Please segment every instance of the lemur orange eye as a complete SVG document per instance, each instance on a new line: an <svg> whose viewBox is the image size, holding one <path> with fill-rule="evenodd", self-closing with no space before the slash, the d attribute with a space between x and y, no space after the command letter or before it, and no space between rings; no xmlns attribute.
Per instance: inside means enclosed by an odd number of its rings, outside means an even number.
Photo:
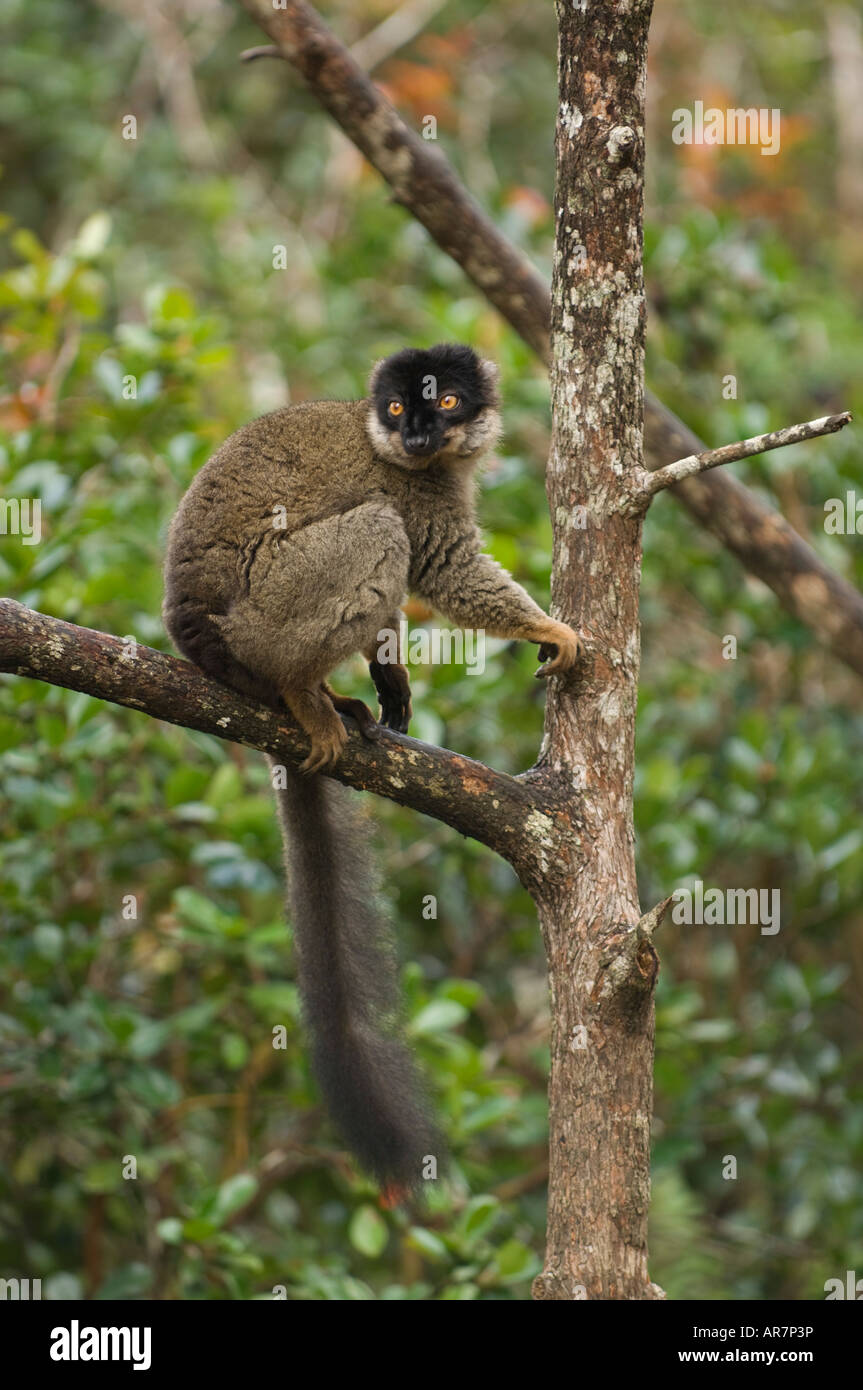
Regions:
<svg viewBox="0 0 863 1390"><path fill-rule="evenodd" d="M398 417L404 412L404 406L399 400L394 400L389 402L387 407L389 415L393 417Z"/></svg>
<svg viewBox="0 0 863 1390"><path fill-rule="evenodd" d="M447 393L441 397L438 403L441 408L445 410L453 410L458 406L459 402L458 396L452 393Z"/></svg>

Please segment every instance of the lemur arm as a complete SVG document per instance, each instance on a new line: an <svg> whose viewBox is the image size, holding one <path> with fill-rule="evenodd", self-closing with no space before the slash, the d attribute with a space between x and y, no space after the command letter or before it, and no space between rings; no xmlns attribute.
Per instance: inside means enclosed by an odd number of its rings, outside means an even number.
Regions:
<svg viewBox="0 0 863 1390"><path fill-rule="evenodd" d="M549 617L499 563L481 549L482 540L478 528L474 526L454 533L449 527L443 530L438 539L434 538L412 565L411 588L459 626L486 631L489 636L527 640L540 644L540 661L551 655L550 647L557 651L538 674L546 675L566 670L574 664L579 652L579 638L572 628Z"/></svg>

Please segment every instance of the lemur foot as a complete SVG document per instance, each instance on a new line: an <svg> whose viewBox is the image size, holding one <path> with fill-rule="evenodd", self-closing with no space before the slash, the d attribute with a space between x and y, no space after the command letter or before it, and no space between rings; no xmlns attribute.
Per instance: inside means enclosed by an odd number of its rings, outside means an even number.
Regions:
<svg viewBox="0 0 863 1390"><path fill-rule="evenodd" d="M400 733L407 733L412 715L411 695L408 673L404 666L396 663L383 664L374 659L369 662L369 672L377 691L381 710L380 722L384 727Z"/></svg>
<svg viewBox="0 0 863 1390"><path fill-rule="evenodd" d="M348 739L348 732L339 718L323 732L313 736L310 754L300 766L300 772L307 774L326 772L335 765Z"/></svg>

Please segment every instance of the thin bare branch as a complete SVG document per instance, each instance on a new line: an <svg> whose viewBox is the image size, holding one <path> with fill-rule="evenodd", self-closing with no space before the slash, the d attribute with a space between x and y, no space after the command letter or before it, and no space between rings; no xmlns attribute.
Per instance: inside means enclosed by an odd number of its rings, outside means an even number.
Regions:
<svg viewBox="0 0 863 1390"><path fill-rule="evenodd" d="M353 44L350 50L352 56L359 66L367 71L372 71L401 48L410 43L424 28L428 21L442 9L447 0L407 0L403 4Z"/></svg>
<svg viewBox="0 0 863 1390"><path fill-rule="evenodd" d="M283 59L284 56L277 46L273 45L261 45L259 46L254 46L242 51L239 56L241 61L247 62L256 60L262 58L274 58Z"/></svg>
<svg viewBox="0 0 863 1390"><path fill-rule="evenodd" d="M651 473L645 472L642 476L641 496L649 497L686 479L720 466L775 449L839 431L853 419L851 413L847 411L766 433L700 453L687 456Z"/></svg>
<svg viewBox="0 0 863 1390"><path fill-rule="evenodd" d="M445 0L407 0L407 2L356 41L348 51L354 62L365 71L370 72L419 35L430 18L443 8ZM285 54L275 45L261 45L244 50L240 55L241 61L253 61L263 57L284 58Z"/></svg>

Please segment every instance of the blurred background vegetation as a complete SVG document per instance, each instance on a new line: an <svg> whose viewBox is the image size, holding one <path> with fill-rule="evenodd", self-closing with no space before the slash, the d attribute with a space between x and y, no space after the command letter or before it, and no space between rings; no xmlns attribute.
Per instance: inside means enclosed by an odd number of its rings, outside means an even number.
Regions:
<svg viewBox="0 0 863 1390"><path fill-rule="evenodd" d="M422 1212L383 1212L325 1122L310 1078L281 903L279 843L263 761L253 753L40 683L0 677L0 1276L41 1278L47 1297L210 1299L269 1297L279 1284L291 1299L526 1299L541 1257L545 1196L547 1013L542 951L532 905L505 864L440 825L376 801L374 815L402 957L411 1028L455 1152L454 1172ZM288 400L361 394L370 362L403 344L466 339L503 363L507 436L484 482L482 513L491 549L541 601L547 597L550 538L542 481L549 429L547 381L536 361L402 211L282 63L239 65L238 52L262 37L230 0L0 0L6 63L0 306L4 355L0 496L42 498L42 544L0 538L0 592L60 617L169 649L159 616L165 525L192 475L231 428ZM652 1274L676 1299L821 1298L825 1279L863 1268L861 1002L863 975L860 685L669 499L660 499L647 520L643 591L644 663L638 732L637 819L640 881L646 906L685 884L782 889L782 929L664 925L658 1009ZM863 37L857 6L657 0L650 59L647 266L650 385L712 444L863 403L861 334ZM374 27L396 8L390 0L330 0L323 13L348 43L370 34L362 55L411 122L435 114L441 146L501 225L546 271L550 265L555 32L553 6L524 0L413 0L418 32L396 48ZM415 733L515 772L535 758L543 715L532 650L492 642L486 672L414 668ZM843 575L863 584L860 538L824 535L824 502L863 485L859 427L841 435L735 465ZM694 102L782 109L782 152L673 145L671 112ZM358 664L344 678L368 698L368 681ZM287 1025L287 1051L270 1046L275 1023ZM737 660L722 659L725 635L738 637ZM137 116L137 140L120 134L128 113ZM287 246L287 270L272 269L277 244ZM737 1180L721 1176L727 1154L737 1156ZM125 1155L137 1159L137 1180L122 1177ZM422 917L425 896L436 896L437 920Z"/></svg>

